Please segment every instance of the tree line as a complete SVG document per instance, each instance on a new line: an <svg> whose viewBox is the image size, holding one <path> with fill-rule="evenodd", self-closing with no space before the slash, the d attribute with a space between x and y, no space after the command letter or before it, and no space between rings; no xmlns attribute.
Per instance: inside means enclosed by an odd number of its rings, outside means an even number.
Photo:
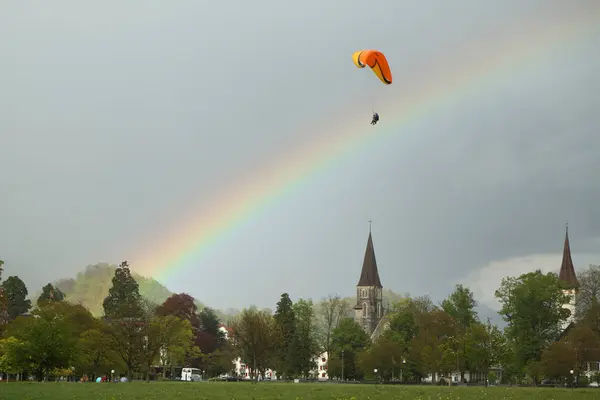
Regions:
<svg viewBox="0 0 600 400"><path fill-rule="evenodd" d="M205 308L198 312L193 298L186 294L173 295L160 305L154 304L139 295L139 286L132 276L127 262L123 262L115 271L111 288L103 303L104 315L97 319L83 305L70 303L63 293L50 284L46 285L30 315L23 315L31 306L24 283L17 277L10 277L1 284L2 322L0 326L0 371L9 374L26 376L33 375L39 380L75 376L88 376L92 379L101 375L110 375L112 370L131 379L135 375L148 379L157 373L155 366L160 366L162 378L172 373L174 368L183 364L202 369L208 373L216 374L230 369L231 358L222 333L219 328L220 322L212 309Z"/></svg>
<svg viewBox="0 0 600 400"><path fill-rule="evenodd" d="M565 287L556 274L537 271L503 279L495 295L502 307L499 312L508 325L502 329L488 321L481 321L475 310L477 303L470 289L459 284L442 303L436 304L427 296L403 298L387 309L381 334L373 341L350 315L351 305L339 296L329 296L314 304L312 300L299 299L294 303L286 292L282 294L274 312L247 307L229 321L221 321L209 307L198 310L192 297L184 293L171 295L163 304L153 304L139 294L138 286L125 261L116 269L109 292L103 303L104 315L96 319L83 305L70 303L64 294L49 284L45 286L30 316L23 315L31 306L24 283L17 277L10 277L2 282L0 293L0 372L33 375L39 380L70 375L94 377L115 370L131 379L134 375L151 379L173 376L176 367L189 366L201 369L206 377L235 373L233 360L238 357L250 368L250 375L255 381L269 369L276 371L279 379L314 378L326 373L330 379L357 380L368 379L419 383L431 375L436 383L447 382L452 372L458 372L463 382L469 373L469 382L540 383L544 380L558 384L576 380L580 385L587 382L586 371L592 370L592 379L599 381L598 364L600 357L600 266L591 266L581 274L574 323L566 331L562 327L571 313L562 306L570 301L563 291ZM323 370L317 368L317 359L327 353L327 363ZM227 322L229 341L219 327L222 322Z"/></svg>

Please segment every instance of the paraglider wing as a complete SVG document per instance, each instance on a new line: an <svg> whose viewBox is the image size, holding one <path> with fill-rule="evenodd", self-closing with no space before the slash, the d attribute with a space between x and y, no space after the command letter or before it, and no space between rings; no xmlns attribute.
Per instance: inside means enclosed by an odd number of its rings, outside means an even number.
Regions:
<svg viewBox="0 0 600 400"><path fill-rule="evenodd" d="M352 57L355 65L360 68L363 68L369 66L375 74L383 83L388 85L392 83L392 76L390 68L386 58L382 52L375 50L362 50L354 53Z"/></svg>

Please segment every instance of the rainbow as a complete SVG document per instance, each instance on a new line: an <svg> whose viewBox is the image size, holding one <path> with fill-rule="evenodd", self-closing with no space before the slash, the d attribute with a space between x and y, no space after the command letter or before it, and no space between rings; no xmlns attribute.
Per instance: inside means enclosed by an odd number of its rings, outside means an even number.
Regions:
<svg viewBox="0 0 600 400"><path fill-rule="evenodd" d="M600 25L600 2L583 8L576 15L564 16L554 24L538 21L529 21L526 27L512 30L501 39L496 41L486 38L466 51L453 55L451 60L441 60L434 65L443 66L444 73L431 72L427 79L428 84L407 86L403 83L398 100L389 99L389 106L381 106L381 115L388 115L375 129L353 113L343 112L337 125L325 127L318 140L296 147L294 152L285 154L271 162L262 169L254 172L244 181L225 190L208 206L190 213L191 217L178 226L178 230L166 238L164 242L156 246L149 246L130 260L133 268L139 273L159 280L188 265L196 264L205 252L237 228L254 218L319 172L363 148L368 143L382 141L414 122L424 118L438 108L466 98L505 78L535 67L544 61L544 56L592 36Z"/></svg>

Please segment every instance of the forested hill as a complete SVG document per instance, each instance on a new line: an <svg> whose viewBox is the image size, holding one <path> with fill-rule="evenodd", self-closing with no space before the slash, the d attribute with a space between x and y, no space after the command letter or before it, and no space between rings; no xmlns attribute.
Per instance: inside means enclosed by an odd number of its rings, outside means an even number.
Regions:
<svg viewBox="0 0 600 400"><path fill-rule="evenodd" d="M117 266L105 263L87 266L85 270L78 273L75 278L65 279L61 279L53 284L62 291L70 302L79 303L85 306L95 316L99 316L103 314L103 308L102 304L104 299L108 294ZM173 293L157 281L151 278L144 277L132 271L132 275L138 283L140 294L153 302L160 304L173 294ZM204 306L200 303L198 303L199 308ZM37 298L38 294L33 298Z"/></svg>
<svg viewBox="0 0 600 400"><path fill-rule="evenodd" d="M68 301L81 304L88 308L93 315L97 317L103 315L103 300L108 295L108 291L111 286L117 265L105 263L94 264L87 266L84 271L78 273L75 278L61 279L52 283L65 294ZM147 299L155 303L159 304L163 303L166 299L174 293L153 278L144 277L131 270L132 275L139 285L140 294ZM213 309L220 319L225 322L239 311L234 309L229 309L225 310ZM206 306L196 299L196 304L199 310ZM30 298L37 299L41 293L41 290Z"/></svg>

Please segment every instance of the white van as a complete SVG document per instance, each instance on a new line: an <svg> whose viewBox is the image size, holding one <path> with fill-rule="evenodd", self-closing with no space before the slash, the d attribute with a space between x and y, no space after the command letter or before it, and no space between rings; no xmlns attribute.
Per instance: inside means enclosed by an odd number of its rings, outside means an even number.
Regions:
<svg viewBox="0 0 600 400"><path fill-rule="evenodd" d="M202 379L201 372L202 371L196 368L183 368L182 371L181 376L181 380L184 381L201 381Z"/></svg>

